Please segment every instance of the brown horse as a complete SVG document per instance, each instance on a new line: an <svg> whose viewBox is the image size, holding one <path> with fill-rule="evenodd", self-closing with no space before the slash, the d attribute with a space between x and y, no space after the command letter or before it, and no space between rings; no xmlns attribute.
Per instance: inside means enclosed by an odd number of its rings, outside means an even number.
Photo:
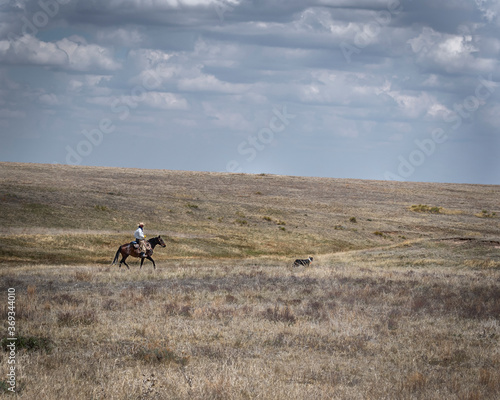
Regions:
<svg viewBox="0 0 500 400"><path fill-rule="evenodd" d="M147 250L145 256L141 258L140 253L140 249L134 247L133 242L125 244L120 246L117 251L114 259L112 264L115 264L118 260L120 254L123 256L119 264L120 269L123 262L129 270L130 269L128 265L125 261L128 256L139 258L140 256L141 262L140 267L141 269L145 258L149 260L153 263L154 269L156 269L155 263L151 256L156 245L160 245L162 247L166 247L163 239L159 236L147 240L146 244Z"/></svg>

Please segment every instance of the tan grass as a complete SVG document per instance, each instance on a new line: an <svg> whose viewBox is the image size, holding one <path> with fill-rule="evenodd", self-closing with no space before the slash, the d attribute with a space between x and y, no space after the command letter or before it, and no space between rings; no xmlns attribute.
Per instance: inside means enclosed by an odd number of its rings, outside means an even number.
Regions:
<svg viewBox="0 0 500 400"><path fill-rule="evenodd" d="M109 264L119 245L131 240L135 224L144 219L148 235L162 234L167 240L168 250L155 252L155 260L195 257L202 258L291 257L368 248L420 239L453 236L494 236L500 231L496 218L476 218L477 210L489 210L482 215L492 215L497 212L500 189L496 186L426 184L297 177L183 172L179 171L141 170L28 164L0 163L0 199L3 217L0 229L0 263L77 264ZM413 212L409 209L416 204L438 205L439 213ZM136 193L141 193L139 202Z"/></svg>
<svg viewBox="0 0 500 400"><path fill-rule="evenodd" d="M33 312L20 317L18 324L25 335L50 337L55 346L51 352L19 350L19 379L23 386L19 398L100 397L127 399L152 398L205 399L210 398L339 398L469 398L493 399L500 395L500 357L493 351L500 336L500 296L493 282L500 278L498 269L478 270L453 266L381 266L364 260L364 255L357 252L344 255L334 263L325 258L314 268L293 270L289 267L249 260L238 262L192 261L151 272L78 266L12 268L1 275L17 285L19 306L22 310L30 299L37 298ZM92 270L92 282L78 279L77 274ZM5 372L6 364L3 352L0 359L1 373Z"/></svg>
<svg viewBox="0 0 500 400"><path fill-rule="evenodd" d="M482 209L497 210L499 189L495 186L445 185L285 177L1 164L0 199L6 216L0 231L0 294L16 287L16 326L28 345L16 353L19 399L291 399L496 399L500 397L500 359L497 349L500 336L500 255L498 251L500 231L496 218L478 218L473 214ZM163 234L168 247L154 252L158 267L155 271L149 263L140 271L136 259L129 270L109 265L119 244L127 242L138 219L147 219L149 235ZM411 212L410 204L438 204L445 210L464 210L459 213ZM314 264L308 268L292 268L293 259L314 255ZM6 351L0 351L0 380L5 379L8 367ZM8 311L4 303L0 305L0 320L5 329ZM144 195L142 204L134 201L139 190Z"/></svg>

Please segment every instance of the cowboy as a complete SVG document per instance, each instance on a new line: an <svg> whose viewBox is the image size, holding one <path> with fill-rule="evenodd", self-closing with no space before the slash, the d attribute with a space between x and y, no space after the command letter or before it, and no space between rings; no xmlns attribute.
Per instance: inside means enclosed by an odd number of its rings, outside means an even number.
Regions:
<svg viewBox="0 0 500 400"><path fill-rule="evenodd" d="M139 245L139 248L141 252L139 257L145 257L147 249L146 248L145 239L146 235L145 235L143 230L144 226L144 223L140 222L137 229L134 233L134 238L135 236L136 241Z"/></svg>

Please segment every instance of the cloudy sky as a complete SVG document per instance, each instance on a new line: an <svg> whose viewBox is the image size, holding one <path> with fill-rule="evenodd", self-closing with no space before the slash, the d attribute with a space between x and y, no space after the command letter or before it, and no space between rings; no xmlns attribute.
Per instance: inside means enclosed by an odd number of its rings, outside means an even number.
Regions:
<svg viewBox="0 0 500 400"><path fill-rule="evenodd" d="M0 0L0 161L13 161L188 170L241 172L350 178L500 184L500 0L61 0Z"/></svg>

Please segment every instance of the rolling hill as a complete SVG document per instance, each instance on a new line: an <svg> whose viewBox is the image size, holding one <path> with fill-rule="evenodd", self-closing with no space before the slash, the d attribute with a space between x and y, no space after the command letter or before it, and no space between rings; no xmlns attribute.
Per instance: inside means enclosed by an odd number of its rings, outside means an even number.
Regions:
<svg viewBox="0 0 500 400"><path fill-rule="evenodd" d="M500 231L499 186L387 182L277 176L0 163L0 201L2 212L0 231L0 314L2 329L0 359L0 395L14 388L19 399L171 399L194 400L249 399L500 399ZM118 246L130 240L139 220L145 222L148 236L162 234L168 246L155 250L156 271L148 261L139 269L138 260L130 261L130 270L110 264ZM291 267L296 257L314 256L312 267ZM11 350L7 327L15 327L15 350ZM15 382L9 377L11 356L15 358Z"/></svg>
<svg viewBox="0 0 500 400"><path fill-rule="evenodd" d="M290 258L391 245L419 239L432 239L453 237L497 239L500 235L499 202L500 188L496 186L372 181L281 176L106 168L28 164L0 163L0 201L3 216L0 231L0 263L109 263L117 247L131 239L137 223L144 220L148 236L162 234L168 241L168 249L155 255L160 260L187 258L225 258L270 257L285 260Z"/></svg>

